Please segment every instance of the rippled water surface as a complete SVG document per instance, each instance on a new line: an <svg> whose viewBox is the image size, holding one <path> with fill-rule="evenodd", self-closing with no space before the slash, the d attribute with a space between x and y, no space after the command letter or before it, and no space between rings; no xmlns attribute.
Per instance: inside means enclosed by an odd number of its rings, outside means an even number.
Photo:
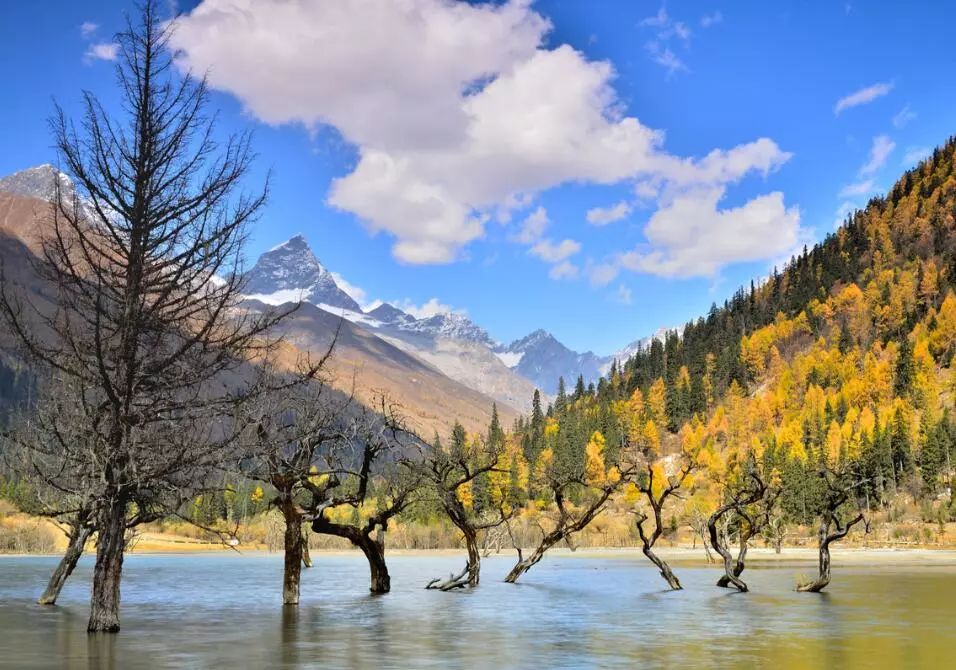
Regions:
<svg viewBox="0 0 956 670"><path fill-rule="evenodd" d="M130 555L124 568L122 632L115 636L87 636L85 630L91 561L86 556L54 609L32 604L57 560L49 557L0 558L0 665L5 667L224 668L318 667L377 668L618 668L679 667L870 668L956 667L956 567L839 567L829 594L817 595L794 593L795 574L813 571L808 564L749 568L745 575L754 592L741 594L713 587L715 568L676 566L686 590L663 593L660 577L639 557L548 556L515 586L500 582L512 562L504 557L485 560L482 585L471 592L442 593L422 590L423 583L460 567L460 556L391 556L394 592L380 597L367 594L367 568L360 555L317 555L315 568L303 571L303 601L297 610L280 606L281 556L219 554L194 556Z"/></svg>

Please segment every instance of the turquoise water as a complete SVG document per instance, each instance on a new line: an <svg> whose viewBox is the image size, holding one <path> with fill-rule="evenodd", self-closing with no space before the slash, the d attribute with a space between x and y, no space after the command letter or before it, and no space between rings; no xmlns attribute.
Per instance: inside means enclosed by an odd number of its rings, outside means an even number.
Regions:
<svg viewBox="0 0 956 670"><path fill-rule="evenodd" d="M686 590L666 593L656 572L640 557L549 556L514 586L500 582L513 561L503 556L485 559L482 585L474 591L445 593L423 590L425 582L460 568L464 559L451 555L390 557L394 592L376 597L367 593L367 568L360 555L317 555L315 568L303 572L301 606L283 609L280 598L282 564L280 555L133 555L126 560L123 585L122 632L115 636L88 636L85 631L91 560L85 556L55 609L33 605L57 559L49 557L0 557L0 666L16 668L263 668L272 667L373 668L606 668L691 667L728 668L953 667L956 657L956 567L836 567L834 584L826 595L794 593L795 575L813 570L808 564L748 568L745 575L754 592L744 595L714 587L716 568L675 566Z"/></svg>

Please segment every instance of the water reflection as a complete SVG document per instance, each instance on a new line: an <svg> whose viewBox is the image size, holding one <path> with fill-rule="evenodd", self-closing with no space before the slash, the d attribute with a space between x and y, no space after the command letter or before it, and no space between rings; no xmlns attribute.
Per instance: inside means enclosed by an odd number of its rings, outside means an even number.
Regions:
<svg viewBox="0 0 956 670"><path fill-rule="evenodd" d="M421 588L433 576L456 568L460 556L392 558L394 592L384 597L367 594L367 573L360 556L317 556L316 568L303 572L303 598L299 608L280 606L282 560L276 556L132 556L126 562L122 633L118 636L87 636L85 629L91 564L85 558L55 609L32 604L56 560L48 558L0 558L0 665L19 668L257 667L446 668L712 667L841 668L939 667L952 660L953 622L956 611L956 567L838 568L831 592L820 595L794 593L794 576L805 564L748 570L749 595L715 588L716 569L679 566L684 592L663 591L656 571L638 558L549 557L516 586L500 583L510 565L508 559L487 559L481 587L473 592L438 593Z"/></svg>

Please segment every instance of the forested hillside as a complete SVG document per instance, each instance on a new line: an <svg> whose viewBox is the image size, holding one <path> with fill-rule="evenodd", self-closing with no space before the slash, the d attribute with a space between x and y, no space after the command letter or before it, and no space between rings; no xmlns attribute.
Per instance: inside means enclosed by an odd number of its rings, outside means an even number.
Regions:
<svg viewBox="0 0 956 670"><path fill-rule="evenodd" d="M685 326L682 336L673 333L612 370L595 388L580 381L544 412L539 411L515 428L526 458L533 463L543 453L583 462L589 437L599 430L609 447L635 447L662 455L693 452L704 467L698 478L696 504L713 506L719 494L707 495L708 483L723 480L726 462L752 451L780 481L780 508L787 521L808 525L817 515L822 483L816 475L825 462L853 473L855 494L865 508L899 514L905 504L922 503L922 520L943 523L950 517L948 489L956 434L952 413L954 381L951 370L956 342L956 140L951 139L920 165L905 174L884 198L875 198L817 246L805 250L782 270L739 291L723 305Z"/></svg>

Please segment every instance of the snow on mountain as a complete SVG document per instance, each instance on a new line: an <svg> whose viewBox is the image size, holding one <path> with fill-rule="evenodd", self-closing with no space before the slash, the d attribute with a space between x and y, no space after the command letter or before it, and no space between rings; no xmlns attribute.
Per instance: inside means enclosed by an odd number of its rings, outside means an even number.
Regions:
<svg viewBox="0 0 956 670"><path fill-rule="evenodd" d="M664 328L657 329L652 335L633 341L621 350L612 355L610 358L623 362L630 358L640 351L644 351L651 347L654 341L659 341L663 344L669 332L677 330L679 336L683 329L681 328Z"/></svg>
<svg viewBox="0 0 956 670"><path fill-rule="evenodd" d="M247 297L268 304L282 304L286 302L307 301L313 304L323 304L339 309L344 309L359 315L363 313L357 302L337 285L332 275L317 258L302 235L297 236L265 252L246 275L245 293Z"/></svg>
<svg viewBox="0 0 956 670"><path fill-rule="evenodd" d="M496 354L501 361L508 367L513 369L519 364L525 352L496 351Z"/></svg>
<svg viewBox="0 0 956 670"><path fill-rule="evenodd" d="M484 329L478 326L464 315L453 313L440 313L426 318L404 323L401 327L405 330L427 334L432 336L478 343L492 348L497 344Z"/></svg>
<svg viewBox="0 0 956 670"><path fill-rule="evenodd" d="M535 386L532 382L507 367L491 349L483 343L465 339L439 336L392 327L386 327L373 332L389 343L430 364L452 379L507 405L525 411L529 410Z"/></svg>
<svg viewBox="0 0 956 670"><path fill-rule="evenodd" d="M545 393L552 395L557 392L559 378L564 378L566 385L572 385L580 375L587 382L599 378L605 359L591 352L578 353L568 348L546 331L540 329L506 346L499 346L496 350L497 356L512 369L533 383Z"/></svg>
<svg viewBox="0 0 956 670"><path fill-rule="evenodd" d="M57 181L59 180L62 197L70 197L73 192L73 182L69 177L48 163L20 171L0 179L0 191L23 197L33 198L46 201L54 195Z"/></svg>
<svg viewBox="0 0 956 670"><path fill-rule="evenodd" d="M388 303L383 303L368 312L368 315L376 319L383 324L396 325L408 324L415 321L415 318L398 308Z"/></svg>
<svg viewBox="0 0 956 670"><path fill-rule="evenodd" d="M392 304L382 303L366 313L336 282L332 273L320 263L304 238L298 235L264 253L246 276L248 298L274 305L299 301L310 303L331 314L342 317L409 354L433 366L452 379L510 406L527 409L535 387L547 395L556 394L559 378L563 377L567 386L573 385L579 376L589 383L607 372L613 360L624 361L640 348L646 348L655 339L663 339L667 331L662 329L650 337L635 342L612 356L599 356L589 351L582 353L571 350L546 331L538 330L507 345L496 342L487 331L461 313L441 312L419 319Z"/></svg>

